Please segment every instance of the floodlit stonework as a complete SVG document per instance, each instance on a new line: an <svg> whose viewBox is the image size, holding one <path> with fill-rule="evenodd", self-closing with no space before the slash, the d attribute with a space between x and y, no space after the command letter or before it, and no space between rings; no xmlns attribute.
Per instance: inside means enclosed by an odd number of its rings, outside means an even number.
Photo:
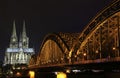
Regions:
<svg viewBox="0 0 120 78"><path fill-rule="evenodd" d="M4 60L4 64L28 64L31 57L34 53L34 49L33 48L29 48L29 39L26 34L25 24L25 20L23 23L23 30L19 38L19 40L16 33L16 31L15 20L13 23L13 30L10 40L10 44L8 48L6 50Z"/></svg>

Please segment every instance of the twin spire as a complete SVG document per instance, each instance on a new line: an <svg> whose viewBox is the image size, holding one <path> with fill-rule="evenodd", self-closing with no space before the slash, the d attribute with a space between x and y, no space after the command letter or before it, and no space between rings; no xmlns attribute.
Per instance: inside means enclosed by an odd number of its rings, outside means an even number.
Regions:
<svg viewBox="0 0 120 78"><path fill-rule="evenodd" d="M13 22L13 30L10 41L10 46L11 48L15 48L20 47L27 48L29 44L28 41L29 43L29 39L26 35L25 22L24 20L23 23L23 28L22 32L20 36L19 42L18 44L18 40L16 30L15 19Z"/></svg>
<svg viewBox="0 0 120 78"><path fill-rule="evenodd" d="M13 28L12 37L17 37L16 30L15 19L13 22ZM25 25L25 21L23 21L23 26L22 37L25 36L26 36L26 30Z"/></svg>

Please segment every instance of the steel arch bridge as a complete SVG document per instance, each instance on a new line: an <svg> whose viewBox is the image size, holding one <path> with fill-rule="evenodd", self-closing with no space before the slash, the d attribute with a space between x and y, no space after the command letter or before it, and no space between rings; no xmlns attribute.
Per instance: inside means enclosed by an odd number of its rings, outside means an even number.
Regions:
<svg viewBox="0 0 120 78"><path fill-rule="evenodd" d="M120 61L120 0L116 0L111 4L95 16L92 20L81 33L57 33L48 34L44 39L42 44L40 48L40 51L37 56L33 56L30 61L29 63L29 67L31 68L38 67L56 66L76 64L77 64L96 63L118 61Z"/></svg>

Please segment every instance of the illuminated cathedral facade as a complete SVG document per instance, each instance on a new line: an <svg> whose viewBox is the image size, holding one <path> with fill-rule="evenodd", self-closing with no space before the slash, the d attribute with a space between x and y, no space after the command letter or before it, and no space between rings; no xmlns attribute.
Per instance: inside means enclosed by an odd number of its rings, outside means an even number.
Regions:
<svg viewBox="0 0 120 78"><path fill-rule="evenodd" d="M4 60L4 64L28 64L31 57L34 53L35 53L33 48L29 48L29 39L26 34L25 21L23 21L23 30L19 38L20 39L18 39L16 31L15 20L13 23L13 30L10 40L10 42L9 46L6 50Z"/></svg>

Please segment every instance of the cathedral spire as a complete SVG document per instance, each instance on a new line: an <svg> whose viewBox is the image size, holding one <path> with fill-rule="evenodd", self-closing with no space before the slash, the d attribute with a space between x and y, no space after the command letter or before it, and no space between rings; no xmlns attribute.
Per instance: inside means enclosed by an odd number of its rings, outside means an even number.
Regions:
<svg viewBox="0 0 120 78"><path fill-rule="evenodd" d="M13 22L13 30L10 42L10 47L13 48L18 47L18 42L16 41L18 41L17 37L15 24L15 19Z"/></svg>
<svg viewBox="0 0 120 78"><path fill-rule="evenodd" d="M28 44L29 40L29 39L26 34L25 21L23 21L23 29L21 39L22 39L22 43L21 43L23 48L28 48L29 42Z"/></svg>
<svg viewBox="0 0 120 78"><path fill-rule="evenodd" d="M12 37L17 37L16 32L15 21L14 19L13 24L13 28Z"/></svg>
<svg viewBox="0 0 120 78"><path fill-rule="evenodd" d="M25 25L25 21L23 21L23 27L22 36L25 37L26 37L26 30Z"/></svg>

